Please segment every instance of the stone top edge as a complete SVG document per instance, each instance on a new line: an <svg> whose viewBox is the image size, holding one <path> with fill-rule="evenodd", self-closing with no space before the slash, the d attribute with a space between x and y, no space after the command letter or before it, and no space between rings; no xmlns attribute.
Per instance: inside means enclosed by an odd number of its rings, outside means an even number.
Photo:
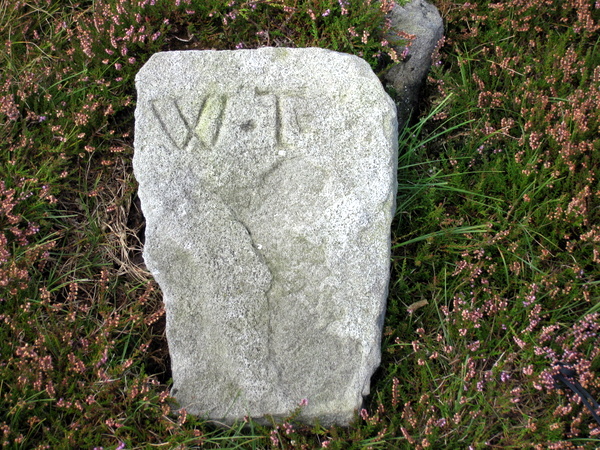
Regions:
<svg viewBox="0 0 600 450"><path fill-rule="evenodd" d="M301 60L310 55L315 56L324 56L328 64L323 66L329 70L333 69L332 65L337 61L345 60L347 65L352 60L364 75L370 72L371 77L377 78L368 63L362 58L356 55L318 47L306 47L302 48L286 47L276 47L266 46L253 49L217 50L212 49L202 50L180 50L164 51L153 54L138 72L136 76L136 80L143 78L145 73L152 71L155 65L162 65L167 63L167 61L178 62L187 59L191 60L203 58L219 60L221 58L225 59L232 58L233 60L240 59L249 54L256 54L259 59L265 58L270 60L270 64L280 58L291 57L294 59ZM307 62L313 62L311 57Z"/></svg>
<svg viewBox="0 0 600 450"><path fill-rule="evenodd" d="M221 54L230 53L265 52L279 53L285 53L289 52L296 53L319 52L336 54L354 57L361 59L359 56L348 53L342 52L320 47L284 47L264 46L259 48L249 49L217 50L218 49L200 49L178 50L172 50L157 52L153 55L188 53L217 53Z"/></svg>

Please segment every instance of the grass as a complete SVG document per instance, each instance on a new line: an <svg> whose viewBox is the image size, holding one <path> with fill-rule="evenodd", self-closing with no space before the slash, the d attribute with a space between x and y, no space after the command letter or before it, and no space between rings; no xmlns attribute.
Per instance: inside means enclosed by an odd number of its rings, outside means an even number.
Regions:
<svg viewBox="0 0 600 450"><path fill-rule="evenodd" d="M599 162L600 150L600 6L590 1L434 2L446 20L446 41L439 50L411 124L402 132L397 215L393 227L392 277L384 334L382 365L372 381L371 395L349 429L302 426L291 417L269 429L252 423L218 428L190 416L170 414L169 373L160 290L142 266L140 255L143 228L131 169L135 74L153 52L170 49L251 48L263 45L317 46L360 55L381 75L396 56L383 40L385 2L321 0L192 1L138 0L55 1L0 2L0 158L0 439L7 448L334 448L593 448L600 446L600 428L577 396L553 385L558 361L575 367L578 381L597 399L600 395L600 248Z"/></svg>

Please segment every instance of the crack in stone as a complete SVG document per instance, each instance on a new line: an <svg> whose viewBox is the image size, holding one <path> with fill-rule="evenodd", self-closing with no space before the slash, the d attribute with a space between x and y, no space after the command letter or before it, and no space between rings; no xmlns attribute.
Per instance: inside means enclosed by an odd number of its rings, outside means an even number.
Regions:
<svg viewBox="0 0 600 450"><path fill-rule="evenodd" d="M273 287L275 277L267 259L264 255L260 248L260 245L255 242L252 232L247 224L242 220L239 217L232 208L227 205L234 219L244 228L250 239L251 246L261 262L267 269L270 277L269 286L264 290L264 294L266 302L267 314L267 333L266 340L268 359L273 369L273 374L276 378L280 378L280 368L276 363L273 354L272 335L273 337L272 318L271 291Z"/></svg>

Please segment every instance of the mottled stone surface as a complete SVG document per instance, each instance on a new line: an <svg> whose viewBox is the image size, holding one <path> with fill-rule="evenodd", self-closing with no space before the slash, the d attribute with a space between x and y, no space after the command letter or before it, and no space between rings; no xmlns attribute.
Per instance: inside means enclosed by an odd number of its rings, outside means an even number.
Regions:
<svg viewBox="0 0 600 450"><path fill-rule="evenodd" d="M162 289L167 315L167 335L174 381L172 395L191 413L230 423L247 415L259 419L267 415L282 417L292 412L304 398L309 400L300 417L306 421L318 419L324 424L347 424L369 390L370 378L380 361L380 341L389 279L390 227L396 202L397 126L395 107L366 62L355 56L319 49L262 48L257 50L168 52L155 54L138 73L134 168L146 223L145 262Z"/></svg>

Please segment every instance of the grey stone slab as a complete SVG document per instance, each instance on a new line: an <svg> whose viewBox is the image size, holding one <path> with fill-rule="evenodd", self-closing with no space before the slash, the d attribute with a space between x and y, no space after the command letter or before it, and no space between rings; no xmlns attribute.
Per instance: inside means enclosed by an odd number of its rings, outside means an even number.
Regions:
<svg viewBox="0 0 600 450"><path fill-rule="evenodd" d="M166 52L153 55L136 76L137 95L134 172L139 184L139 195L146 221L145 262L163 291L167 322L167 335L173 374L172 394L189 413L229 423L247 416L260 420L267 415L282 418L294 411L303 399L309 400L299 417L308 422L318 419L322 423L347 425L369 390L370 378L380 361L380 343L389 277L390 227L395 208L397 155L397 123L395 107L366 62L357 57L320 49L263 48L255 50Z"/></svg>

